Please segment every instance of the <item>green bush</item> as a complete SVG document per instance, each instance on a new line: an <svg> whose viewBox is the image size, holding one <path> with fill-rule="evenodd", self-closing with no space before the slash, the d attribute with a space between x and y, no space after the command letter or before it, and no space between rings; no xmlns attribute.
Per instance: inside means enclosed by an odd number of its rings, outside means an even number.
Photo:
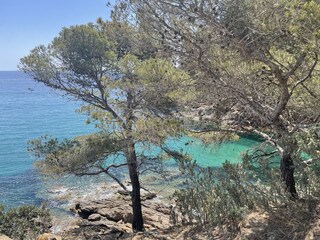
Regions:
<svg viewBox="0 0 320 240"><path fill-rule="evenodd" d="M5 211L3 206L0 206L0 233L4 234L14 239L35 239L40 234L48 231L51 226L51 219L49 211L44 207L40 207L30 206L24 205L19 207L10 209Z"/></svg>
<svg viewBox="0 0 320 240"><path fill-rule="evenodd" d="M270 226L276 225L284 227L278 231L268 229L269 233L273 232L274 236L282 237L283 232L286 234L296 234L301 237L308 229L308 224L312 222L314 214L317 211L316 206L320 199L318 191L320 184L319 177L314 174L312 168L308 168L308 181L306 183L301 176L306 169L296 169L297 188L299 192L299 199L294 200L285 192L278 168L270 168L269 174L264 174L262 177L252 166L248 168L248 163L244 164L235 164L225 163L223 167L219 169L207 168L200 168L193 162L187 161L183 163L183 171L186 177L184 188L175 192L174 197L176 201L176 207L179 213L175 218L180 220L180 224L194 224L202 226L212 226L227 225L231 231L238 231L240 221L242 220L247 213L255 211L267 213L271 222ZM256 167L261 170L261 165ZM299 239L292 235L294 239ZM291 226L290 230L287 226Z"/></svg>
<svg viewBox="0 0 320 240"><path fill-rule="evenodd" d="M264 194L262 195L252 196L257 194L257 191L261 191L258 181L256 183L252 180L255 178L255 175L244 172L241 165L233 165L226 163L223 168L219 170L215 170L211 168L200 168L196 167L192 164L186 164L185 169L188 176L185 184L186 188L179 190L174 193L178 210L182 215L182 223L196 223L202 225L209 224L216 225L228 223L232 223L235 227L239 221L247 210L251 210L255 208L258 202L264 202ZM261 198L258 201L257 197Z"/></svg>

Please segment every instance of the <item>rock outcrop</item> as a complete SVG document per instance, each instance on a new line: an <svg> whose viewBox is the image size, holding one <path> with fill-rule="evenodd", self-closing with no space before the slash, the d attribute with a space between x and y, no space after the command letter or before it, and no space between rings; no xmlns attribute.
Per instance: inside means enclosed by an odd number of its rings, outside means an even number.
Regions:
<svg viewBox="0 0 320 240"><path fill-rule="evenodd" d="M0 240L12 240L12 239L5 235L1 234L0 235Z"/></svg>
<svg viewBox="0 0 320 240"><path fill-rule="evenodd" d="M94 201L92 200L83 200L75 203L71 210L79 216L80 220L77 224L64 233L63 239L90 239L96 236L103 237L103 239L116 239L126 234L131 233L132 212L130 195L125 192L120 191L112 197L107 199ZM142 204L142 209L144 218L145 228L148 231L167 229L171 226L170 219L171 209L155 199L156 195L151 193L145 192L142 196L143 201Z"/></svg>
<svg viewBox="0 0 320 240"><path fill-rule="evenodd" d="M61 240L63 239L59 236L54 234L49 233L45 233L43 234L39 236L38 236L36 240Z"/></svg>

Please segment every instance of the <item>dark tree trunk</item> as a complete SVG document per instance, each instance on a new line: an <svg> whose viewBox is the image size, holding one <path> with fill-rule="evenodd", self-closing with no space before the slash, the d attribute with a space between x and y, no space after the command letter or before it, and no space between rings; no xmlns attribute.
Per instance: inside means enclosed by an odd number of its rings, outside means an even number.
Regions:
<svg viewBox="0 0 320 240"><path fill-rule="evenodd" d="M132 103L133 105L133 96L130 89L127 94L127 104L128 112L126 117L126 121L127 125L125 126L126 132L127 147L126 152L126 161L127 159L129 173L132 186L132 191L131 195L132 203L133 216L132 221L132 228L133 232L139 232L144 231L144 226L142 212L140 192L140 185L138 171L138 166L136 153L135 148L135 144L132 136L134 119L133 108Z"/></svg>
<svg viewBox="0 0 320 240"><path fill-rule="evenodd" d="M134 144L130 144L128 148L127 159L130 178L132 186L132 195L131 193L132 203L133 214L132 225L132 230L135 232L144 231L144 226L142 212L141 204L140 189L139 174L138 176L137 162Z"/></svg>
<svg viewBox="0 0 320 240"><path fill-rule="evenodd" d="M290 193L293 198L297 198L298 197L297 192L295 187L294 172L294 164L290 154L286 153L285 153L282 155L280 168L283 181L284 181L286 187L286 191Z"/></svg>

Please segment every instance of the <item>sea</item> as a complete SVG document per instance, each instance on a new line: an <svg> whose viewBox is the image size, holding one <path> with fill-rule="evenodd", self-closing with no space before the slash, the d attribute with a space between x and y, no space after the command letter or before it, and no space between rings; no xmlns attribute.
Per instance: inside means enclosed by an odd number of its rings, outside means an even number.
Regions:
<svg viewBox="0 0 320 240"><path fill-rule="evenodd" d="M25 74L19 71L0 71L0 204L9 207L14 207L26 204L31 204L38 205L47 200L47 186L33 165L35 159L28 151L28 141L44 135L50 135L60 139L69 138L90 133L98 130L94 126L85 124L86 116L76 112L82 103L67 98L60 93L53 90L40 83L36 82ZM253 146L257 144L257 140L247 137L243 137L237 141L231 141L220 144L205 145L199 140L185 137L180 139L170 139L168 143L176 149L180 149L191 156L196 159L199 165L204 167L208 166L221 167L226 160L233 163L241 161L241 154ZM84 181L77 178L64 179L61 183L62 187L66 181L71 181L74 185L78 184L86 191L86 184L98 181L104 181L105 176L88 180L88 178Z"/></svg>

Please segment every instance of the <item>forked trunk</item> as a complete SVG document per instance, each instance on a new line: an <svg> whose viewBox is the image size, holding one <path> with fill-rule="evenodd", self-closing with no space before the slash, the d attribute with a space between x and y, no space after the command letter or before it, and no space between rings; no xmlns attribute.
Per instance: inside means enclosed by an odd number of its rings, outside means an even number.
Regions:
<svg viewBox="0 0 320 240"><path fill-rule="evenodd" d="M132 192L131 196L132 200L132 208L133 212L132 225L132 230L135 232L144 231L144 227L143 220L141 204L140 189L139 174L138 176L137 162L134 144L132 142L129 147L127 155L128 168L131 182L132 186Z"/></svg>
<svg viewBox="0 0 320 240"><path fill-rule="evenodd" d="M298 197L297 192L295 187L294 172L294 164L290 154L286 153L283 153L282 155L280 168L281 172L282 178L285 184L286 190L293 198L297 198Z"/></svg>

